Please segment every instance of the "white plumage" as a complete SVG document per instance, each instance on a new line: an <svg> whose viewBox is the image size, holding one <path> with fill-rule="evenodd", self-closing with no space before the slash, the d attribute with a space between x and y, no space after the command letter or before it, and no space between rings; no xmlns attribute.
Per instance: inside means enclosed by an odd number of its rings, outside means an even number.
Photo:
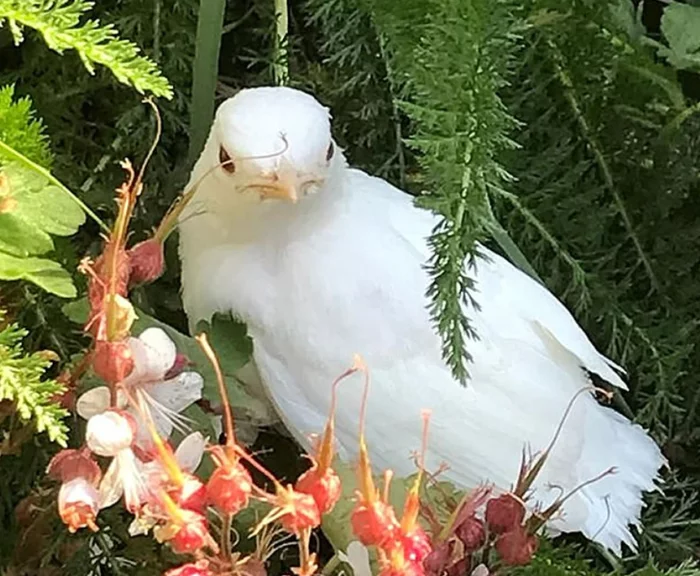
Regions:
<svg viewBox="0 0 700 576"><path fill-rule="evenodd" d="M428 278L423 265L429 255L426 240L436 222L435 216L414 206L411 197L382 180L350 168L332 144L328 111L311 96L288 88L256 88L242 91L219 107L207 144L193 171L191 182L204 179L181 221L180 242L184 306L192 324L217 312L231 312L246 322L254 342L254 359L269 395L296 440L309 449L308 435L322 430L328 412L333 379L347 367L354 353L361 354L372 372L366 434L374 465L407 475L416 471L411 455L420 445L422 408L432 409L427 466L434 470L443 461L450 465L446 477L467 488L488 480L505 490L515 481L524 444L536 451L547 447L573 394L589 383L584 368L625 389L614 364L598 353L566 308L543 287L490 250L478 263L475 278L480 311L467 310L480 339L467 342L473 359L467 388L456 383L441 357L440 344L425 307ZM652 490L663 458L657 446L639 427L586 394L579 398L537 483L535 499L544 504L615 465L617 473L583 489L565 505L564 514L551 524L557 530L580 531L618 553L622 542L635 546L629 525L638 523L644 490ZM357 454L361 388L360 380L340 386L336 428L341 456L352 459ZM215 166L229 157L233 163L229 170Z"/></svg>

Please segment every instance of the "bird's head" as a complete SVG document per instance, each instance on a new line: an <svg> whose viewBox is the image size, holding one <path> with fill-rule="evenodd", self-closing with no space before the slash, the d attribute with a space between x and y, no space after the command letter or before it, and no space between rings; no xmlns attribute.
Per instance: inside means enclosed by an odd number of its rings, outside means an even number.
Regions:
<svg viewBox="0 0 700 576"><path fill-rule="evenodd" d="M298 90L284 87L262 87L243 90L223 103L217 111L206 146L193 171L191 182L202 180L196 196L206 202L208 194L213 202L206 209L228 212L242 211L255 205L285 204L302 204L309 197L318 195L338 171L345 166L345 159L332 138L329 111L310 95Z"/></svg>

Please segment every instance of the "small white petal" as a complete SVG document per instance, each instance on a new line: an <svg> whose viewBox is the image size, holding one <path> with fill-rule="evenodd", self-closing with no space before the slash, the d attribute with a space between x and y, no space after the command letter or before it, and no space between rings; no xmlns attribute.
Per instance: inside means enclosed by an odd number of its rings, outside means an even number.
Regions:
<svg viewBox="0 0 700 576"><path fill-rule="evenodd" d="M100 497L95 487L82 477L77 477L72 480L62 485L59 491L58 500L58 504L59 510L63 510L68 506L79 503L88 505L96 512L98 509Z"/></svg>
<svg viewBox="0 0 700 576"><path fill-rule="evenodd" d="M86 420L107 410L110 405L110 391L108 387L104 386L100 386L89 390L82 394L78 399L76 403L76 410L79 415Z"/></svg>
<svg viewBox="0 0 700 576"><path fill-rule="evenodd" d="M129 345L133 355L134 367L132 371L122 384L126 386L135 386L162 380L167 372L175 364L177 353L175 344L162 329L154 327L147 329L136 338L129 338Z"/></svg>
<svg viewBox="0 0 700 576"><path fill-rule="evenodd" d="M353 541L347 546L347 555L341 551L338 551L338 557L344 562L350 565L353 570L354 576L372 576L368 550L360 541Z"/></svg>
<svg viewBox="0 0 700 576"><path fill-rule="evenodd" d="M86 444L93 453L103 456L115 456L123 450L130 447L134 439L131 423L122 415L113 411L108 411L92 416L88 421L86 431Z"/></svg>
<svg viewBox="0 0 700 576"><path fill-rule="evenodd" d="M182 470L193 474L201 462L207 440L200 432L193 432L184 438L180 443L175 452L175 456L178 463Z"/></svg>
<svg viewBox="0 0 700 576"><path fill-rule="evenodd" d="M131 448L120 452L115 458L119 463L119 473L123 487L125 503L127 510L134 513L140 509L142 504L146 502L148 494L148 490L138 465L138 461Z"/></svg>
<svg viewBox="0 0 700 576"><path fill-rule="evenodd" d="M147 388L148 393L154 401L168 410L177 413L181 412L195 402L202 398L203 380L202 376L195 372L184 372L172 379L152 385Z"/></svg>
<svg viewBox="0 0 700 576"><path fill-rule="evenodd" d="M471 573L471 576L489 576L489 571L485 564L481 563L483 564L479 564Z"/></svg>
<svg viewBox="0 0 700 576"><path fill-rule="evenodd" d="M99 486L100 500L100 508L107 508L115 504L121 497L123 493L123 486L119 472L119 462L115 457L112 461Z"/></svg>

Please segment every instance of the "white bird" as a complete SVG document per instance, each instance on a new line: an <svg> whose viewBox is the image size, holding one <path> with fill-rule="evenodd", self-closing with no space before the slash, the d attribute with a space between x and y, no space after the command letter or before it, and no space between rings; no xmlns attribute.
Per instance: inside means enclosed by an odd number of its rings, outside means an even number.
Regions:
<svg viewBox="0 0 700 576"><path fill-rule="evenodd" d="M378 470L390 468L402 476L416 472L412 454L421 446L421 409L432 409L427 468L435 470L442 462L449 465L445 478L466 489L487 481L506 491L515 481L525 443L537 451L548 446L571 398L590 383L586 370L625 390L615 365L599 353L565 307L540 284L485 247L473 275L480 309L465 310L480 339L466 343L473 358L467 387L458 384L442 357L440 341L427 310L428 274L423 266L430 254L426 241L438 217L415 206L411 197L385 181L349 167L331 134L329 111L312 96L290 88L266 87L242 90L219 107L206 145L192 172L190 183L201 182L180 223L183 300L191 325L218 312L230 313L246 322L254 344L254 360L268 394L287 427L302 446L310 450L309 436L322 430L329 410L332 382L350 363L354 353L361 354L372 374L366 421L366 435L372 461ZM579 397L535 486L534 501L546 504L613 466L618 472L586 487L565 503L564 514L550 524L554 530L579 531L619 554L623 543L635 547L630 525L638 525L645 491L653 490L664 459L656 443L638 426L586 393ZM357 457L362 384L349 382L339 387L336 433L342 459Z"/></svg>

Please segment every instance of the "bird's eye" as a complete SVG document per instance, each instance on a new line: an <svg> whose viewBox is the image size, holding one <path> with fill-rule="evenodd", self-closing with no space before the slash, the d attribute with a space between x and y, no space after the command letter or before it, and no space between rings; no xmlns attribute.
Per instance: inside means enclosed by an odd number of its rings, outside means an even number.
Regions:
<svg viewBox="0 0 700 576"><path fill-rule="evenodd" d="M219 160L221 165L224 170L231 174L235 172L235 165L232 160L230 156L223 146L220 146L219 153Z"/></svg>
<svg viewBox="0 0 700 576"><path fill-rule="evenodd" d="M326 161L329 162L332 158L334 154L335 150L333 142L330 142L326 154Z"/></svg>

